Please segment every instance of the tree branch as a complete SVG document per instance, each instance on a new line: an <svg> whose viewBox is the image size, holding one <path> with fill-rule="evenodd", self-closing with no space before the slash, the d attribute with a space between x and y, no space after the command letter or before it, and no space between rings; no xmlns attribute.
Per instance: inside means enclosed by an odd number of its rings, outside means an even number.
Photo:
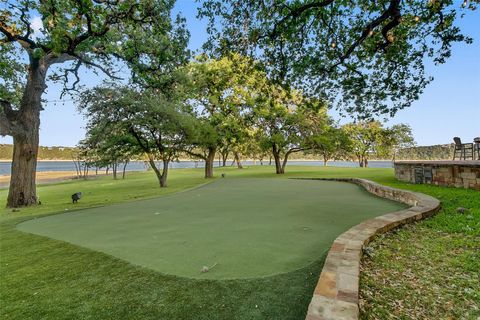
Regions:
<svg viewBox="0 0 480 320"><path fill-rule="evenodd" d="M13 136L14 131L18 131L16 124L17 119L19 112L13 109L10 102L4 99L0 99L0 104L1 108L0 113L0 136L8 136L6 135Z"/></svg>
<svg viewBox="0 0 480 320"><path fill-rule="evenodd" d="M361 34L359 38L357 38L344 54L339 57L339 61L330 67L328 71L331 72L335 68L344 62L352 54L354 50L364 42L373 30L377 27L383 22L391 18L393 19L388 24L384 26L382 30L382 34L384 34L385 39L389 39L387 33L396 26L400 23L401 14L400 13L400 0L390 0L390 4L388 8L382 13L382 15L370 22L364 29ZM384 47L388 46L392 42L390 41L383 45Z"/></svg>
<svg viewBox="0 0 480 320"><path fill-rule="evenodd" d="M36 48L37 47L36 43L32 40L18 35L13 34L11 28L10 28L2 21L0 21L0 32L4 34L6 38L7 41L4 40L4 42L18 42L22 47L28 51L30 51Z"/></svg>
<svg viewBox="0 0 480 320"><path fill-rule="evenodd" d="M273 30L271 34L273 37L277 35L277 29L283 25L287 20L291 19L295 19L302 15L305 12L311 9L316 8L322 8L327 6L333 3L335 1L333 0L324 0L322 1L315 1L301 5L295 8L285 7L291 12L284 17L276 24L275 25Z"/></svg>
<svg viewBox="0 0 480 320"><path fill-rule="evenodd" d="M118 80L124 80L121 78L116 76L108 70L100 65L92 61L88 60L88 58L80 56L80 55L73 53L69 54L71 55L79 60L86 65L96 68L103 72L104 74L113 79Z"/></svg>
<svg viewBox="0 0 480 320"><path fill-rule="evenodd" d="M290 149L285 153L285 157L287 157L292 153L294 153L307 150L311 148L301 148L295 147Z"/></svg>
<svg viewBox="0 0 480 320"><path fill-rule="evenodd" d="M4 113L0 113L0 136L12 136L12 131L9 120L7 118Z"/></svg>
<svg viewBox="0 0 480 320"><path fill-rule="evenodd" d="M69 54L67 54L65 53L58 56L53 54L50 54L45 58L45 62L49 65L61 63L72 60L74 60L77 58Z"/></svg>
<svg viewBox="0 0 480 320"><path fill-rule="evenodd" d="M76 85L80 82L80 78L78 74L78 71L81 65L82 64L80 60L76 60L74 68L65 69L64 71L64 75L61 77L64 77L64 87L60 95L60 99L69 91L76 91ZM72 73L75 77L75 80L69 89L67 86L68 78L68 73Z"/></svg>
<svg viewBox="0 0 480 320"><path fill-rule="evenodd" d="M151 150L148 141L139 135L132 126L129 129L129 131L137 141L140 147L146 154L151 155Z"/></svg>
<svg viewBox="0 0 480 320"><path fill-rule="evenodd" d="M20 15L19 20L24 24L26 28L26 32L24 36L22 37L27 38L28 38L32 32L32 29L29 22L26 14L29 10L28 2L25 2L24 6L22 7L17 6L13 4L11 4L11 7L14 8L18 9L20 11Z"/></svg>
<svg viewBox="0 0 480 320"><path fill-rule="evenodd" d="M205 160L208 158L204 155L197 153L191 151L187 149L183 149L185 150L181 150L181 151L186 153L194 157L199 158Z"/></svg>

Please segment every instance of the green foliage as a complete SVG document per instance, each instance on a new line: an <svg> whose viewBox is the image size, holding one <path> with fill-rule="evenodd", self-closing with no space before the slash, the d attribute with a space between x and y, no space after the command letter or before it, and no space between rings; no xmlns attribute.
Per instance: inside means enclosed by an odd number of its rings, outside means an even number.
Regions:
<svg viewBox="0 0 480 320"><path fill-rule="evenodd" d="M328 125L329 120L326 111L326 106L322 101L305 97L300 91L291 89L284 89L281 85L270 84L261 88L258 93L259 101L255 107L253 112L255 125L259 130L258 137L261 149L264 151L270 150L275 160L277 173L283 173L290 154L307 150L312 148L312 141L323 135Z"/></svg>
<svg viewBox="0 0 480 320"><path fill-rule="evenodd" d="M352 154L358 159L360 166L364 167L368 166L368 158L373 155L379 158L386 158L390 156L395 157L396 150L410 145L414 145L414 140L409 126L404 124L395 125L389 128L384 128L382 124L378 121L360 121L362 122L346 124L343 128L350 138L352 149Z"/></svg>
<svg viewBox="0 0 480 320"><path fill-rule="evenodd" d="M0 44L0 96L2 100L4 99L12 102L13 104L18 105L21 97L21 91L22 90L20 73L24 72L24 66L19 62L19 58L12 44ZM3 108L1 108L0 112L3 112Z"/></svg>
<svg viewBox="0 0 480 320"><path fill-rule="evenodd" d="M465 10L475 9L476 3L459 7L453 0L443 1L431 1L417 0L408 2L397 0L368 1L364 0L346 1L299 1L277 0L261 1L225 0L204 0L198 15L209 18L209 31L211 36L205 48L214 52L235 51L253 56L266 66L271 80L282 85L291 84L313 95L327 99L344 111L367 119L373 114L395 114L398 110L410 106L418 97L431 79L424 71L424 62L429 60L439 64L443 63L450 57L452 44L459 42L471 43L471 39L463 35L454 22Z"/></svg>
<svg viewBox="0 0 480 320"><path fill-rule="evenodd" d="M80 79L78 72L80 65L95 69L113 77L119 69L119 63L126 63L132 72L134 79L156 85L169 85L170 78L164 79L165 70L175 69L178 64L186 61L188 57L186 47L189 35L185 28L185 20L178 17L173 22L170 14L175 1L171 0L162 1L156 0L99 1L87 0L37 1L29 0L15 1L5 0L0 7L1 52L8 50L8 55L2 54L0 60L0 66L9 66L0 74L5 82L10 82L14 79L24 78L29 69L38 65L46 69L55 64L63 64L69 61L68 67L59 68L49 75L50 80L65 82L65 90L75 89ZM31 22L34 18L36 26L32 29ZM67 85L70 77L74 79L72 83ZM19 68L23 63L25 67Z"/></svg>
<svg viewBox="0 0 480 320"><path fill-rule="evenodd" d="M78 147L79 148L78 157L86 162L88 166L103 167L112 167L114 179L116 178L117 166L121 163L125 164L129 162L131 158L139 155L139 151L134 142L133 137L126 132L120 124L113 122L105 122L101 124L97 122L95 126L89 126L86 134L86 138L80 141Z"/></svg>
<svg viewBox="0 0 480 320"><path fill-rule="evenodd" d="M410 126L406 124L398 124L392 126L386 130L382 143L382 148L381 152L376 152L381 156L390 156L395 159L397 151L406 148L415 146L415 142L413 137L412 130Z"/></svg>
<svg viewBox="0 0 480 320"><path fill-rule="evenodd" d="M343 128L335 126L333 123L324 127L322 132L313 136L309 138L312 147L310 152L312 153L321 155L324 161L325 166L329 160L333 159L337 159L348 158L348 154L352 151L352 145L353 143Z"/></svg>
<svg viewBox="0 0 480 320"><path fill-rule="evenodd" d="M255 104L257 91L266 81L265 75L261 68L252 60L235 53L226 55L219 59L211 59L204 55L200 56L188 66L189 73L194 82L194 93L190 103L193 111L196 116L205 120L217 134L200 135L199 138L205 137L204 141L198 141L196 147L215 148L230 150L240 148L248 137L248 128L251 124L251 111Z"/></svg>
<svg viewBox="0 0 480 320"><path fill-rule="evenodd" d="M182 94L177 92L169 92L165 94L157 89L140 91L133 90L123 86L101 86L85 92L79 98L79 104L88 118L88 138L84 142L85 150L94 152L99 162L116 163L120 161L128 161L131 156L135 155L139 156L146 154L153 169L156 172L162 186L166 186L166 180L169 162L178 158L180 152L186 149L192 139L197 136L197 120L187 113ZM161 175L156 166L155 160L163 160L163 171Z"/></svg>

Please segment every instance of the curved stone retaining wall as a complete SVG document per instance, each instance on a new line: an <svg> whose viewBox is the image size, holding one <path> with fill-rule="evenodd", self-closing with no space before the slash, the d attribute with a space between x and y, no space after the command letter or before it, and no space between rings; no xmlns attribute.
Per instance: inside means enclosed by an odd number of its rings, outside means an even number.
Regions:
<svg viewBox="0 0 480 320"><path fill-rule="evenodd" d="M359 294L359 273L363 247L367 244L378 234L384 233L401 225L428 217L436 213L440 208L440 201L432 197L422 194L393 188L381 185L365 179L312 179L316 180L329 180L349 182L360 185L370 192L378 196L401 202L410 205L410 208L380 216L363 222L353 227L336 238L329 251L308 309L306 320L357 320L359 316L358 300Z"/></svg>

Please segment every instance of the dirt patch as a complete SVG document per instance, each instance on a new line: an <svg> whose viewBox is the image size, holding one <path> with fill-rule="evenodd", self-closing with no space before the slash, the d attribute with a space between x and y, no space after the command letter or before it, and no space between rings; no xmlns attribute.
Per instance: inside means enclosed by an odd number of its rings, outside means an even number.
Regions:
<svg viewBox="0 0 480 320"><path fill-rule="evenodd" d="M46 171L44 172L37 172L36 176L37 184L45 184L59 182L73 179L77 179L76 171ZM0 177L0 188L8 188L10 181L10 175L5 175ZM90 176L95 176L94 174Z"/></svg>

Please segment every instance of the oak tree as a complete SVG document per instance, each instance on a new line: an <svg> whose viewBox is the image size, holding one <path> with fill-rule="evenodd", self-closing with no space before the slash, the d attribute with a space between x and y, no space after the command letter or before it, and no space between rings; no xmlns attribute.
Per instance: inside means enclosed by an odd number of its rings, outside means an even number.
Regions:
<svg viewBox="0 0 480 320"><path fill-rule="evenodd" d="M307 98L299 90L285 90L281 85L270 84L263 87L259 88L257 100L254 110L255 125L260 133L259 139L263 150L269 150L274 159L277 174L283 174L288 161L289 156L294 153L310 150L313 147L311 137L321 134L323 130L328 123L328 117L326 113L326 104L319 100Z"/></svg>
<svg viewBox="0 0 480 320"><path fill-rule="evenodd" d="M75 90L80 80L79 73L81 65L111 77L119 77L126 74L118 71L126 62L135 79L150 75L161 75L165 67L184 57L188 36L182 18L172 21L171 12L175 0L55 0L49 1L19 0L3 0L0 4L0 66L13 65L8 70L0 71L0 93L0 135L8 135L13 137L14 147L11 181L7 203L9 207L25 206L37 203L35 184L35 176L39 138L40 114L42 107L42 95L47 87L47 80L64 82L64 92ZM25 79L19 88L17 81L12 81L16 76ZM18 63L22 68L15 68Z"/></svg>
<svg viewBox="0 0 480 320"><path fill-rule="evenodd" d="M171 161L176 160L195 135L198 128L197 120L185 111L183 96L174 94L167 96L156 90L137 90L120 86L106 86L92 89L82 94L81 106L89 119L88 129L93 130L100 130L105 131L112 127L117 130L107 132L110 138L123 141L127 149L140 155L146 155L149 163L158 178L160 187L167 187L168 172ZM162 164L161 168L156 164L159 159Z"/></svg>
<svg viewBox="0 0 480 320"><path fill-rule="evenodd" d="M238 157L238 149L245 138L245 130L250 126L248 117L255 103L255 96L257 92L257 88L262 86L266 79L262 68L253 61L238 54L225 54L222 58L214 59L204 55L199 56L195 61L191 62L188 68L190 76L193 82L194 90L193 94L189 100L193 112L197 118L202 119L205 125L205 134L198 136L199 140L187 152L192 156L203 159L205 163L205 178L213 177L213 165L216 152L219 151L225 155L231 152Z"/></svg>

